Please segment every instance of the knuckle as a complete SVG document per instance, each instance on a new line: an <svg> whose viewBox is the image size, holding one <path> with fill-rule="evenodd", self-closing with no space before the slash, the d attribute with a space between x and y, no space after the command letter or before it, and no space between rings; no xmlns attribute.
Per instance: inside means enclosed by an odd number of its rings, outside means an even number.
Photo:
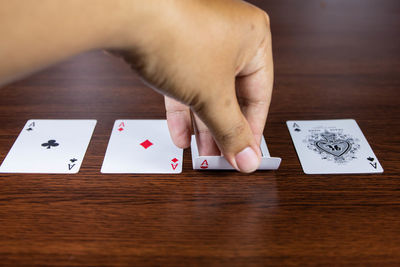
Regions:
<svg viewBox="0 0 400 267"><path fill-rule="evenodd" d="M260 107L264 107L268 105L268 101L266 100L260 100L252 99L244 97L238 97L239 103L243 106L249 106Z"/></svg>
<svg viewBox="0 0 400 267"><path fill-rule="evenodd" d="M209 129L197 129L198 134L205 136L212 136L212 134Z"/></svg>
<svg viewBox="0 0 400 267"><path fill-rule="evenodd" d="M185 109L180 109L178 110L167 110L166 113L168 117L172 117L185 116L187 114L187 110Z"/></svg>
<svg viewBox="0 0 400 267"><path fill-rule="evenodd" d="M269 28L270 26L270 18L268 14L264 11L262 11L264 16L265 25Z"/></svg>

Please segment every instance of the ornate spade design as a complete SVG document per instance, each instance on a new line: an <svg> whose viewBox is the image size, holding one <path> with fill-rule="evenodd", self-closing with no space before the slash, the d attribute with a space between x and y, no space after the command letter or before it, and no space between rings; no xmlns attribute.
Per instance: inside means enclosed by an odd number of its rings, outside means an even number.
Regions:
<svg viewBox="0 0 400 267"><path fill-rule="evenodd" d="M317 148L336 157L340 157L348 152L351 148L351 143L345 140L340 139L336 139L336 135L334 133L326 132L320 135L325 139L317 141L315 144Z"/></svg>

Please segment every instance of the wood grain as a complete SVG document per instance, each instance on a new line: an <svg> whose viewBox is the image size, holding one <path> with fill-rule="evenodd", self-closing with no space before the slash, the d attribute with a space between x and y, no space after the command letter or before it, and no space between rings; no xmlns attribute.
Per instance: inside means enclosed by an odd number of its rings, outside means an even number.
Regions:
<svg viewBox="0 0 400 267"><path fill-rule="evenodd" d="M260 266L326 265L347 266L361 265L380 266L400 265L400 40L400 2L395 0L359 0L311 1L281 0L277 1L251 1L269 12L272 24L275 65L275 88L265 134L272 155L283 157L281 169L247 175L231 172L200 172L191 170L190 152L185 150L183 173L178 175L101 175L100 169L114 120L122 118L139 119L159 119L165 117L162 97L144 86L136 76L120 61L96 51L82 54L23 80L0 89L0 161L5 157L27 119L97 119L98 123L80 172L76 175L38 175L0 174L0 265L39 266ZM354 175L304 175L285 125L285 120L302 119L330 119L351 118L356 119L384 168L384 174Z"/></svg>

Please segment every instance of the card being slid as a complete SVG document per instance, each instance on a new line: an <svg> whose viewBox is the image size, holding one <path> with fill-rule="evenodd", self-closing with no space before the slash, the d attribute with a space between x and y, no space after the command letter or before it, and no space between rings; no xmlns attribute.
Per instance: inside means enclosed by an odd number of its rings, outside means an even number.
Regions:
<svg viewBox="0 0 400 267"><path fill-rule="evenodd" d="M355 120L351 119L346 119L342 120L289 121L287 121L287 126L289 130L304 172L307 174L335 174L358 173L382 173L383 169Z"/></svg>
<svg viewBox="0 0 400 267"><path fill-rule="evenodd" d="M170 136L166 120L117 120L114 125L101 171L103 173L182 173L183 150L175 146Z"/></svg>
<svg viewBox="0 0 400 267"><path fill-rule="evenodd" d="M78 173L96 124L96 120L29 120L23 129L0 167L0 173L6 173Z"/></svg>
<svg viewBox="0 0 400 267"><path fill-rule="evenodd" d="M235 170L226 160L223 156L200 156L198 150L196 139L194 135L192 135L191 144L191 148L193 169L200 170ZM278 169L281 162L281 158L274 157L270 157L269 151L266 144L264 137L262 137L261 143L260 147L262 154L261 162L258 170L274 170Z"/></svg>

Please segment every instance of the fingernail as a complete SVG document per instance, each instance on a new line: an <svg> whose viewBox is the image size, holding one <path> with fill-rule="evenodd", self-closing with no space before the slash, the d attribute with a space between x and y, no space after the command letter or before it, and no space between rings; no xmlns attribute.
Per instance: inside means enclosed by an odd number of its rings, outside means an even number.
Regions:
<svg viewBox="0 0 400 267"><path fill-rule="evenodd" d="M247 147L240 152L235 156L235 160L239 171L246 173L250 173L254 171L258 168L259 164L259 158L253 149L249 147Z"/></svg>

